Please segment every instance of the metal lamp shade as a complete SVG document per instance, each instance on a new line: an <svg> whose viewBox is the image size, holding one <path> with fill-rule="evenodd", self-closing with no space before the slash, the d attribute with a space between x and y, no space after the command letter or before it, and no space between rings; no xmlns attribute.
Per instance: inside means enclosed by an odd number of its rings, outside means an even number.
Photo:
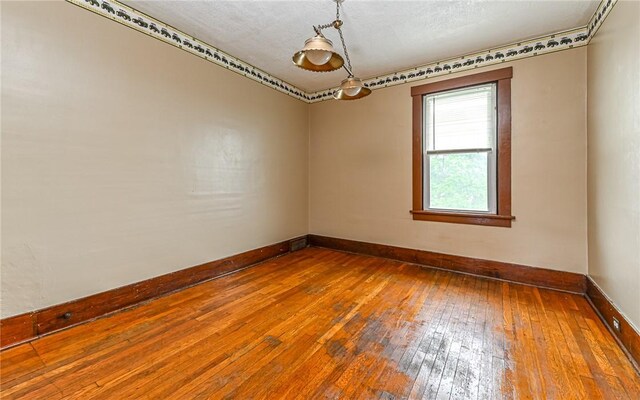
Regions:
<svg viewBox="0 0 640 400"><path fill-rule="evenodd" d="M326 72L336 70L342 67L344 63L343 59L339 54L335 52L331 41L320 35L318 35L305 41L305 45L303 49L295 54L292 58L293 63L297 66L304 69L317 72ZM331 57L325 64L319 65L312 63L307 56L306 51L326 51L331 53Z"/></svg>
<svg viewBox="0 0 640 400"><path fill-rule="evenodd" d="M362 98L367 96L371 93L371 89L364 86L359 78L352 77L348 77L342 81L339 89L335 92L333 97L338 100L354 100ZM351 89L360 87L359 91L356 95L350 96L347 94L347 90Z"/></svg>

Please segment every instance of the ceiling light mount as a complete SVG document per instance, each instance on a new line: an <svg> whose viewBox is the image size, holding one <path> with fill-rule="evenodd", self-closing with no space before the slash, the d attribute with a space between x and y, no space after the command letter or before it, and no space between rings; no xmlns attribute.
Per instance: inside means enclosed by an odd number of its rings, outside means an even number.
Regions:
<svg viewBox="0 0 640 400"><path fill-rule="evenodd" d="M316 36L306 40L303 49L295 53L292 59L294 64L299 67L314 72L328 72L343 68L347 71L348 77L342 81L340 87L334 94L334 98L340 100L350 100L362 98L370 94L371 90L363 85L362 81L354 76L350 59L342 30L343 21L340 18L340 9L341 3L345 0L334 0L336 3L336 16L335 20L328 24L313 26ZM323 35L322 30L332 27L338 31L344 54L346 61L346 66L342 56L335 51L333 47L333 43Z"/></svg>

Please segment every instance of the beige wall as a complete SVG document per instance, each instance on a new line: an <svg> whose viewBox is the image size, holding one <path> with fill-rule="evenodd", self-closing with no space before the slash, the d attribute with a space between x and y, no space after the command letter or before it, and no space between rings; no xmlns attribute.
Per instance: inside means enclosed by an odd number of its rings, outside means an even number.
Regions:
<svg viewBox="0 0 640 400"><path fill-rule="evenodd" d="M636 325L640 325L640 97L639 3L619 1L588 49L584 47L492 67L513 66L513 212L517 219L510 229L411 220L411 84L376 90L371 97L355 102L325 102L308 105L74 6L59 2L2 2L2 281L1 316L5 317L109 289L310 232L325 235L584 273L587 269L587 85L588 81L588 167L589 273Z"/></svg>
<svg viewBox="0 0 640 400"><path fill-rule="evenodd" d="M586 48L579 48L500 65L494 69L513 65L512 96L512 207L516 220L511 228L464 225L412 220L409 212L411 205L411 108L410 87L421 83L402 85L375 91L370 97L354 102L326 102L310 105L310 233L373 242L576 272L586 273L586 75Z"/></svg>
<svg viewBox="0 0 640 400"><path fill-rule="evenodd" d="M308 105L68 3L54 2L2 2L2 313L4 317L87 295L308 233Z"/></svg>
<svg viewBox="0 0 640 400"><path fill-rule="evenodd" d="M640 327L640 1L619 1L615 6L590 44L588 50L588 218L589 274L636 327Z"/></svg>

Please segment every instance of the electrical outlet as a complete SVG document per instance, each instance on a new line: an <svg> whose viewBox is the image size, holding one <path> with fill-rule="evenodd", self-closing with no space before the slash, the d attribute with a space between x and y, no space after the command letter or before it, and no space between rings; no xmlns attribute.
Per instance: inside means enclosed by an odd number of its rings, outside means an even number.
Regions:
<svg viewBox="0 0 640 400"><path fill-rule="evenodd" d="M613 321L613 327L615 331L620 332L621 328L620 326L620 322L614 317L612 317Z"/></svg>

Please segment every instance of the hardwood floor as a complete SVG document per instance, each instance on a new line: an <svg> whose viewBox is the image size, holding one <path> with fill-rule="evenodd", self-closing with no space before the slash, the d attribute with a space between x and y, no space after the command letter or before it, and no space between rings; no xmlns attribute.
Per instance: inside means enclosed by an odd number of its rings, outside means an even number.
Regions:
<svg viewBox="0 0 640 400"><path fill-rule="evenodd" d="M550 399L640 399L640 377L582 296L474 277L372 257L351 254L310 247L223 278L217 279L107 317L0 352L2 398L190 399L194 398L279 399L337 398L348 399L440 398L463 399L531 398Z"/></svg>

